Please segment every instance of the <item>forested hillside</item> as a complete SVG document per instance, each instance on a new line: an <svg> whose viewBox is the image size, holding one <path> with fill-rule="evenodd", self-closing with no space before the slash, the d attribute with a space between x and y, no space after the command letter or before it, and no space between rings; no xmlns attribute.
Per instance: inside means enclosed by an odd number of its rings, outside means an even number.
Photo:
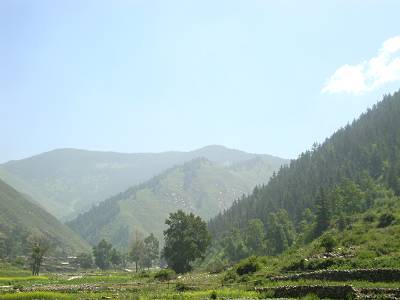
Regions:
<svg viewBox="0 0 400 300"><path fill-rule="evenodd" d="M80 251L88 251L89 245L84 241L74 232L66 226L62 224L55 218L44 210L29 200L23 195L10 186L0 180L0 257L15 257L23 254L30 255L29 243L32 238L39 237L47 239L51 246L49 252L70 253L76 254Z"/></svg>
<svg viewBox="0 0 400 300"><path fill-rule="evenodd" d="M314 145L313 149L302 154L288 165L282 167L276 175L272 177L268 184L255 188L251 195L235 202L232 207L209 222L209 228L217 242L223 240L223 242L214 244L217 249L224 249L225 256L235 261L251 254L279 254L300 239L307 242L319 236L332 227L343 227L350 222L353 215L362 213L373 207L378 199L385 198L397 201L400 194L400 91L394 94L387 96L352 123L337 131L321 145Z"/></svg>
<svg viewBox="0 0 400 300"><path fill-rule="evenodd" d="M97 206L67 224L92 244L96 243L102 238L106 238L114 244L123 247L128 246L134 231L136 230L146 235L153 232L158 238L162 238L162 230L166 228L164 223L169 213L180 209L193 212L205 219L209 219L218 213L230 207L234 199L251 192L255 185L268 181L273 172L268 161L260 157L226 166L216 163L204 158L195 159L180 166L174 167L146 182L130 189L101 203Z"/></svg>
<svg viewBox="0 0 400 300"><path fill-rule="evenodd" d="M143 182L176 165L182 164L195 158L204 157L216 163L228 165L237 163L258 157L262 157L268 164L264 167L271 173L279 168L281 164L286 163L287 161L273 156L252 154L219 146L209 146L194 151L186 152L138 153L127 154L123 153L91 151L72 149L59 149L28 158L16 161L11 161L0 166L0 178L22 192L30 195L47 210L58 218L64 219L71 219L83 211L88 210L91 206L132 186Z"/></svg>

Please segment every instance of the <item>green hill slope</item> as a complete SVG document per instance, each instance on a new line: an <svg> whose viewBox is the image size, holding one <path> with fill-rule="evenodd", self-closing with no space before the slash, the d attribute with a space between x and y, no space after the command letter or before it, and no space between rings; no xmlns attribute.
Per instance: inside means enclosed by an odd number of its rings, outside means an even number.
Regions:
<svg viewBox="0 0 400 300"><path fill-rule="evenodd" d="M227 166L215 163L203 158L200 158L170 169L158 176L138 186L132 188L102 203L67 224L92 244L98 242L100 238L105 237L114 244L124 247L128 245L133 231L137 230L145 234L154 233L161 238L165 220L169 213L181 209L192 212L206 219L210 218L231 206L233 200L244 194L248 194L256 184L266 182L275 170L262 158L257 158Z"/></svg>
<svg viewBox="0 0 400 300"><path fill-rule="evenodd" d="M75 253L89 249L88 244L79 237L79 236L66 226L62 224L55 218L37 205L26 199L26 197L7 184L0 180L0 252L2 257L10 256L14 256L27 253L28 240L30 235L39 235L47 237L54 247L50 250L66 253Z"/></svg>
<svg viewBox="0 0 400 300"><path fill-rule="evenodd" d="M312 150L301 154L298 159L291 161L290 165L281 168L277 175L272 178L266 186L256 189L253 194L236 203L228 210L210 221L209 227L216 240L221 240L224 235L232 236L232 228L245 233L251 219L259 219L265 232L265 249L260 253L278 254L286 249L309 228L309 233L305 239L306 243L319 236L334 226L335 221L344 222L356 215L365 212L376 204L381 189L388 189L396 196L400 196L400 91L392 95L385 96L383 100L365 113L361 115L359 119L339 130L321 145L316 145ZM228 251L227 244L234 248L234 242L218 246ZM253 253L242 251L246 254L238 255L238 259ZM394 201L400 201L395 196Z"/></svg>
<svg viewBox="0 0 400 300"><path fill-rule="evenodd" d="M93 205L132 186L143 182L175 165L179 165L196 158L203 157L217 163L228 165L237 163L258 157L262 157L269 164L268 169L277 169L287 161L273 156L252 154L219 146L209 146L194 151L186 152L140 153L127 154L123 153L89 151L72 149L59 149L28 158L16 161L11 161L0 166L0 178L20 191L30 195L52 214L61 219L71 219L83 211L87 210Z"/></svg>

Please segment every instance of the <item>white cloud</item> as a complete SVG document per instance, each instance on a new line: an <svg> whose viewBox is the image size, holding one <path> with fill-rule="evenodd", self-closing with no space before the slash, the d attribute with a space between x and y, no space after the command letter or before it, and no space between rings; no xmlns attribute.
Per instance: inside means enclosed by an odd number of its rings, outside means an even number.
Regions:
<svg viewBox="0 0 400 300"><path fill-rule="evenodd" d="M337 69L331 77L327 81L322 89L322 93L328 93L332 94L337 93L344 93L361 94L375 90L387 83L398 81L400 81L400 36L395 36L385 41L382 46L377 55L368 61L365 61L355 65L344 65Z"/></svg>

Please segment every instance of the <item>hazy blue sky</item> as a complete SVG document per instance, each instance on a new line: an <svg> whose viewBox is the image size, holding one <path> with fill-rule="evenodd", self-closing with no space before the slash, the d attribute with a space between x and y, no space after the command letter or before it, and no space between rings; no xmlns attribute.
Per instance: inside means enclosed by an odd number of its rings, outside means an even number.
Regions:
<svg viewBox="0 0 400 300"><path fill-rule="evenodd" d="M399 37L400 33L400 1L244 1L148 1L70 1L35 1L1 0L0 5L0 120L1 128L0 161L20 158L57 148L66 147L127 152L155 152L167 150L189 150L211 144L221 144L251 152L268 153L290 158L309 148L316 141L320 142L379 100L383 94L399 89L400 71Z"/></svg>

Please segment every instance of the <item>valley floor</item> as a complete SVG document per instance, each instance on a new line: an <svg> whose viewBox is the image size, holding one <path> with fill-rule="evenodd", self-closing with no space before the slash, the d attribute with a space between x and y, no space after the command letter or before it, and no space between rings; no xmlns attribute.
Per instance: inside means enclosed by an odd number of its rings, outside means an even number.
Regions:
<svg viewBox="0 0 400 300"><path fill-rule="evenodd" d="M224 283L224 273L217 274L201 273L191 273L181 276L169 281L159 281L154 279L154 272L131 273L123 272L100 272L96 271L84 273L56 274L49 273L34 277L30 276L29 272L3 266L0 272L0 299L144 299L272 299L360 299L400 299L400 281L396 276L392 278L382 277L382 281L354 280L344 278L342 270L340 281L313 279L306 279L289 277L267 278L262 274L249 279L231 283ZM391 269L389 273L400 274L400 269Z"/></svg>

